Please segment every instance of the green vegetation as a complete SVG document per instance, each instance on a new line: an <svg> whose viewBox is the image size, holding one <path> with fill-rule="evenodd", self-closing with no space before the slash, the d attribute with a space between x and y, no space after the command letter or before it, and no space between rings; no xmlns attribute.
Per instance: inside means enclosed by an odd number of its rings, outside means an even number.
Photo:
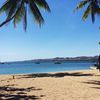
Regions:
<svg viewBox="0 0 100 100"><path fill-rule="evenodd" d="M40 27L44 22L44 18L43 18L41 13L40 10L42 8L50 12L50 9L48 3L44 0L6 0L5 2L0 9L0 14L5 12L7 16L5 20L0 24L0 28L1 27L7 23L11 21L13 21L14 26L17 26L15 25L23 20L24 20L23 22L24 28L26 31L27 27L27 14L28 16L27 8L29 8L32 15L36 23L37 22L39 25ZM95 15L98 14L100 14L100 0L82 0L84 1L80 1L75 10L75 11L82 8L86 6L87 7L83 15L82 19L85 20L86 20L90 13L91 15L92 20L93 24L95 20Z"/></svg>
<svg viewBox="0 0 100 100"><path fill-rule="evenodd" d="M35 20L35 22L36 22L41 26L42 23L43 25L44 21L44 20L41 14L40 9L41 8L42 8L50 12L50 9L46 1L44 0L6 0L5 2L0 9L0 14L5 12L7 16L7 17L4 22L1 23L0 26L1 27L7 23L13 20L13 23L15 27L16 25L16 24L22 21L23 20L24 20L23 23L25 31L27 28L27 13L28 15L27 11L27 8L28 6L32 15Z"/></svg>
<svg viewBox="0 0 100 100"><path fill-rule="evenodd" d="M95 20L95 15L98 14L100 14L100 6L99 8L100 4L100 0L84 0L80 2L77 6L75 10L75 11L84 7L87 6L86 10L85 11L82 18L84 20L86 20L89 14L91 14L91 17L93 24Z"/></svg>

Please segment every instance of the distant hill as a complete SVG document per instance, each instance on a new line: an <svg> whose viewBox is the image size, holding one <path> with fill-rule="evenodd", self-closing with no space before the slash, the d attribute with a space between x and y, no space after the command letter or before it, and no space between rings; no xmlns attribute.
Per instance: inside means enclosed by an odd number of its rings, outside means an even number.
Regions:
<svg viewBox="0 0 100 100"><path fill-rule="evenodd" d="M61 62L72 61L86 61L97 62L98 58L98 56L92 56L94 57L90 56L81 56L77 57L63 57L65 58L61 57L63 58L59 57L46 59L35 59L31 61L38 62L36 61L41 62L51 62L55 61L53 62L57 61Z"/></svg>

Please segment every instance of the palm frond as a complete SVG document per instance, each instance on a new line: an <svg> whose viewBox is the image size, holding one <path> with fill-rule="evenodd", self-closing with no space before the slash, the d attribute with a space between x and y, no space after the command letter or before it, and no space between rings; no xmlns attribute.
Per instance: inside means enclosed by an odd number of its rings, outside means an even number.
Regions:
<svg viewBox="0 0 100 100"><path fill-rule="evenodd" d="M82 19L85 21L90 13L91 11L91 6L89 5L83 15Z"/></svg>
<svg viewBox="0 0 100 100"><path fill-rule="evenodd" d="M100 0L84 0L82 1L78 4L78 5L75 10L77 10L81 8L82 8L87 4L88 7L86 9L83 15L82 19L85 20L86 20L89 14L91 14L92 23L94 23L95 19L95 15L98 14L100 14Z"/></svg>
<svg viewBox="0 0 100 100"><path fill-rule="evenodd" d="M24 9L25 11L24 6L24 0L22 0L19 7L18 8L15 14L15 15L13 22L15 27L17 25L15 24L21 21L21 20L24 16Z"/></svg>
<svg viewBox="0 0 100 100"><path fill-rule="evenodd" d="M50 12L51 11L48 4L45 0L34 0L34 1L37 5L39 7L43 8L48 11Z"/></svg>
<svg viewBox="0 0 100 100"><path fill-rule="evenodd" d="M14 5L16 1L16 4L18 0L13 1L15 0L6 0L6 1L2 7L0 9L0 13L6 12L8 16L7 16L6 20L1 23L0 26L1 27L12 20L15 16L14 13L15 9L13 9L12 10L12 5L13 7L14 8L13 3ZM15 6L15 8L16 8L16 7Z"/></svg>
<svg viewBox="0 0 100 100"><path fill-rule="evenodd" d="M94 12L98 14L100 14L100 2L99 4L100 1L96 1L93 5L94 8Z"/></svg>
<svg viewBox="0 0 100 100"><path fill-rule="evenodd" d="M8 0L6 2L5 1L3 5L0 9L0 13L7 12L10 10L11 6L11 2L12 1Z"/></svg>
<svg viewBox="0 0 100 100"><path fill-rule="evenodd" d="M88 2L88 0L83 0L85 1L81 1L77 6L74 11L75 11L84 7Z"/></svg>
<svg viewBox="0 0 100 100"><path fill-rule="evenodd" d="M24 14L25 12L24 17L24 29L26 32L27 24L27 6L24 6Z"/></svg>
<svg viewBox="0 0 100 100"><path fill-rule="evenodd" d="M2 5L0 9L0 13L4 13L5 12L7 17L6 18L0 25L0 27L1 27L7 23L13 20L14 27L15 26L17 26L15 25L23 20L24 29L26 32L27 24L27 11L26 7L28 6L29 7L34 18L37 23L41 26L44 22L44 20L40 11L40 8L45 9L45 10L50 12L50 10L49 6L46 1L47 0L6 0L3 5Z"/></svg>
<svg viewBox="0 0 100 100"><path fill-rule="evenodd" d="M90 4L91 6L91 16L92 22L93 24L95 20L95 16L97 12L98 14L98 9L100 9L98 4L97 0L94 1L92 0Z"/></svg>
<svg viewBox="0 0 100 100"><path fill-rule="evenodd" d="M91 15L92 23L94 23L95 19L95 15L94 8L92 5L91 10Z"/></svg>
<svg viewBox="0 0 100 100"><path fill-rule="evenodd" d="M33 0L30 0L29 5L30 3L30 9L33 15L36 22L41 26L41 24L45 23L44 22L44 20L37 6L34 2Z"/></svg>
<svg viewBox="0 0 100 100"><path fill-rule="evenodd" d="M97 8L96 13L100 15L100 8Z"/></svg>
<svg viewBox="0 0 100 100"><path fill-rule="evenodd" d="M11 6L8 14L6 20L7 20L13 16L14 15L17 8L18 0L12 0L11 5L9 6Z"/></svg>
<svg viewBox="0 0 100 100"><path fill-rule="evenodd" d="M4 21L0 24L0 28L1 27L11 21L15 16L15 15L11 17L11 18Z"/></svg>

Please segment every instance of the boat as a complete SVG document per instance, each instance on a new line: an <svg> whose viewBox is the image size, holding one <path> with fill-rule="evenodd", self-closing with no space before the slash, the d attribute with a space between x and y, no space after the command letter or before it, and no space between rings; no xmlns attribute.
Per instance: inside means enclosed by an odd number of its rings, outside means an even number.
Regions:
<svg viewBox="0 0 100 100"><path fill-rule="evenodd" d="M90 69L95 70L98 68L95 66L91 66Z"/></svg>
<svg viewBox="0 0 100 100"><path fill-rule="evenodd" d="M40 62L35 62L35 64L40 64Z"/></svg>
<svg viewBox="0 0 100 100"><path fill-rule="evenodd" d="M61 62L54 62L54 64L61 64Z"/></svg>
<svg viewBox="0 0 100 100"><path fill-rule="evenodd" d="M0 64L6 64L4 62L0 62Z"/></svg>
<svg viewBox="0 0 100 100"><path fill-rule="evenodd" d="M2 62L3 63L0 63L1 64L6 64Z"/></svg>

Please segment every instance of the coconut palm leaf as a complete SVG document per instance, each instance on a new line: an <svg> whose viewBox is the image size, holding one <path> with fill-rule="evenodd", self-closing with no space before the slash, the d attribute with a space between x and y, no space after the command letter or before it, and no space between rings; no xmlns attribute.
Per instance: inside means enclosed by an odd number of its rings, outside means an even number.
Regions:
<svg viewBox="0 0 100 100"><path fill-rule="evenodd" d="M11 1L9 0L7 0L2 6L0 9L0 13L6 12L10 10L11 6Z"/></svg>
<svg viewBox="0 0 100 100"><path fill-rule="evenodd" d="M91 11L91 6L89 5L83 15L82 19L85 21L90 13Z"/></svg>
<svg viewBox="0 0 100 100"><path fill-rule="evenodd" d="M15 15L13 22L15 27L16 25L16 24L20 22L24 16L24 11L25 13L24 9L25 11L24 6L24 0L22 0L15 14Z"/></svg>
<svg viewBox="0 0 100 100"><path fill-rule="evenodd" d="M24 29L26 32L27 24L27 7L24 7Z"/></svg>
<svg viewBox="0 0 100 100"><path fill-rule="evenodd" d="M17 1L19 0L12 0L10 6L11 6L7 16L6 20L12 17L16 10L17 6Z"/></svg>
<svg viewBox="0 0 100 100"><path fill-rule="evenodd" d="M6 0L4 4L1 6L0 10L0 14L4 12L5 12L7 16L6 18L7 19L3 21L0 25L0 27L1 27L7 23L13 21L15 27L16 25L16 24L22 21L23 19L24 21L23 23L25 31L27 27L27 9L25 8L29 7L31 12L34 17L35 21L41 26L44 22L44 20L40 11L40 8L42 8L50 12L50 9L46 1L44 0Z"/></svg>
<svg viewBox="0 0 100 100"><path fill-rule="evenodd" d="M45 10L49 11L50 13L50 9L46 1L44 0L34 0L34 1L37 5L38 7L45 8Z"/></svg>
<svg viewBox="0 0 100 100"><path fill-rule="evenodd" d="M36 22L41 26L41 24L45 23L44 22L44 20L37 6L34 1L35 0L31 0L29 1L30 7L30 9Z"/></svg>
<svg viewBox="0 0 100 100"><path fill-rule="evenodd" d="M86 20L89 14L91 14L91 17L93 24L95 20L95 15L98 14L100 14L100 0L84 0L82 1L81 1L78 5L75 10L77 10L83 8L84 6L88 6L87 7L83 15L82 19L85 20Z"/></svg>
<svg viewBox="0 0 100 100"><path fill-rule="evenodd" d="M75 10L77 10L83 8L88 2L88 0L83 0L85 1L81 1L77 6Z"/></svg>

